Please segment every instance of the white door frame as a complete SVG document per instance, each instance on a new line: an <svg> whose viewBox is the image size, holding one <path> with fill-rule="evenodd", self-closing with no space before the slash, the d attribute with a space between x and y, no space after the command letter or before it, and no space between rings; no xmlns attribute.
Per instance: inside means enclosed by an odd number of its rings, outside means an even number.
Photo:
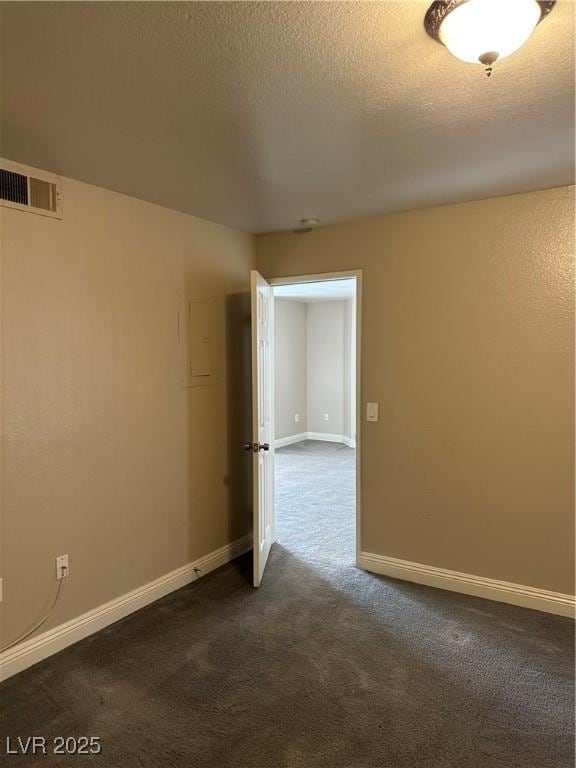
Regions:
<svg viewBox="0 0 576 768"><path fill-rule="evenodd" d="M360 568L360 554L362 550L362 495L361 491L362 439L362 400L361 377L362 329L362 270L348 270L335 272L303 275L295 275L279 277L266 277L267 282L272 286L297 284L355 278L356 282L356 565Z"/></svg>

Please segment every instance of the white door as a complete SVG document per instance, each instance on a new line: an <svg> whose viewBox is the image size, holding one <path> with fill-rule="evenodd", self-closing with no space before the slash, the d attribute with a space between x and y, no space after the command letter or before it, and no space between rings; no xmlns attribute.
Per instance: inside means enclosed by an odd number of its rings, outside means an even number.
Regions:
<svg viewBox="0 0 576 768"><path fill-rule="evenodd" d="M274 515L274 473L273 377L273 289L256 270L251 272L252 344L252 385L253 427L252 442L253 470L253 582L255 587L259 586L275 534Z"/></svg>

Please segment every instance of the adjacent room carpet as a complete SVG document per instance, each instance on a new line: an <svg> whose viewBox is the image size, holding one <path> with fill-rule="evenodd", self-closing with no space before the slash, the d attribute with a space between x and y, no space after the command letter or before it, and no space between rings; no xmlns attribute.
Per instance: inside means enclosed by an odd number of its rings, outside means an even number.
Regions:
<svg viewBox="0 0 576 768"><path fill-rule="evenodd" d="M261 589L250 587L250 557L240 559L9 680L0 687L3 736L100 736L103 754L91 757L3 757L6 766L92 766L109 768L415 768L570 768L574 765L573 622L562 618L371 575L354 567L354 451L339 445L304 443L277 452L278 543L274 545Z"/></svg>

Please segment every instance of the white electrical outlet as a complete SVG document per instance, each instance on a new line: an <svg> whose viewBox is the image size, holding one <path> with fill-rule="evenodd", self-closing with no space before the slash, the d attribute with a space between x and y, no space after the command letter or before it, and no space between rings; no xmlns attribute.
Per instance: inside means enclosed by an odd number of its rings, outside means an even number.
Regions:
<svg viewBox="0 0 576 768"><path fill-rule="evenodd" d="M324 420L325 422L329 421L329 415L330 414L326 413L324 415Z"/></svg>
<svg viewBox="0 0 576 768"><path fill-rule="evenodd" d="M69 558L68 554L67 554L56 557L56 576L57 580L65 578L69 575Z"/></svg>
<svg viewBox="0 0 576 768"><path fill-rule="evenodd" d="M295 423L299 423L300 419L299 414L297 413L294 414L294 419Z"/></svg>

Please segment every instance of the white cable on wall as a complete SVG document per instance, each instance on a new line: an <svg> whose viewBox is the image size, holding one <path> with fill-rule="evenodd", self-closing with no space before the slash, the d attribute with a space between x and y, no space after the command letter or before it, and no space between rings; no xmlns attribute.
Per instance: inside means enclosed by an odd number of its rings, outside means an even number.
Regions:
<svg viewBox="0 0 576 768"><path fill-rule="evenodd" d="M8 650L26 639L42 626L48 620L58 601L63 588L63 583L67 574L67 569L63 567L64 572L59 582L58 588L53 602L52 604L44 616L30 629L5 646L0 647L0 652Z"/></svg>

